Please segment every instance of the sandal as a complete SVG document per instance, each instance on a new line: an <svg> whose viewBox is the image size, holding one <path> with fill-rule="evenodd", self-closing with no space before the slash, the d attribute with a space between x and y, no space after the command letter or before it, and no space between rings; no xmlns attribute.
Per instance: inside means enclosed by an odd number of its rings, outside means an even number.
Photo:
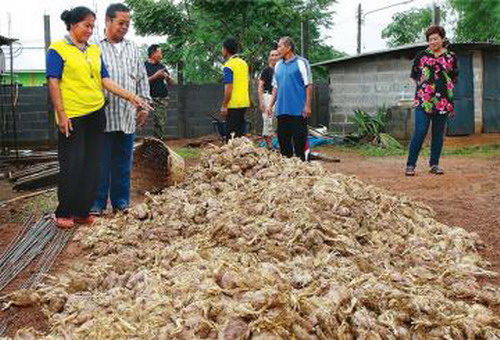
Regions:
<svg viewBox="0 0 500 340"><path fill-rule="evenodd" d="M95 221L95 216L93 215L89 215L86 217L74 217L74 222L78 223L79 224L87 224L89 225L94 223Z"/></svg>
<svg viewBox="0 0 500 340"><path fill-rule="evenodd" d="M54 219L56 227L63 229L69 229L74 227L74 222L73 218L61 217L57 217Z"/></svg>

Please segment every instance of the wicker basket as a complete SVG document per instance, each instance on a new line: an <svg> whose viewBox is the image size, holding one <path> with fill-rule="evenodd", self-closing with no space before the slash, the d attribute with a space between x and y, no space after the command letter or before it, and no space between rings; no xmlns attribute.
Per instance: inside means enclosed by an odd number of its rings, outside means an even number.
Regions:
<svg viewBox="0 0 500 340"><path fill-rule="evenodd" d="M180 182L184 179L185 169L184 159L167 146L163 141L155 138L145 138L141 143L134 147L133 168L131 180L133 188L140 192L147 192L156 193L167 187Z"/></svg>

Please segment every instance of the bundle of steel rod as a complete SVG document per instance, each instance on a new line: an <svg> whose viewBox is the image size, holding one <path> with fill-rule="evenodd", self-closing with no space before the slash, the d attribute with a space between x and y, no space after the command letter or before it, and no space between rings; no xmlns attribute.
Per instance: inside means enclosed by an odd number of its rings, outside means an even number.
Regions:
<svg viewBox="0 0 500 340"><path fill-rule="evenodd" d="M15 163L19 164L34 163L44 162L57 161L57 152L50 151L48 152L38 152L28 153L24 155L22 153L17 159L15 155L0 156L0 163Z"/></svg>
<svg viewBox="0 0 500 340"><path fill-rule="evenodd" d="M21 286L21 288L29 288L33 286L37 283L41 281L44 276L52 267L59 254L60 254L67 244L72 238L76 229L74 228L67 230L57 228L56 234L52 241L48 244L39 260L37 262L36 267L34 271L30 277Z"/></svg>
<svg viewBox="0 0 500 340"><path fill-rule="evenodd" d="M18 276L44 249L52 240L58 231L51 218L46 217L41 219L34 224L27 223L23 226L22 230L11 244L9 245L0 258L0 291L2 290Z"/></svg>
<svg viewBox="0 0 500 340"><path fill-rule="evenodd" d="M31 215L20 229L17 235L10 243L4 252L0 256L0 292L11 282L41 253L38 259L30 277L18 288L23 289L27 289L36 285L49 272L58 256L73 237L75 229L66 230L57 228L52 224L52 219L48 217L44 217L34 224L32 223L33 219L33 215ZM13 318L13 314L9 317L5 318L0 321L0 337L4 334Z"/></svg>
<svg viewBox="0 0 500 340"><path fill-rule="evenodd" d="M51 162L31 167L18 171L10 173L9 179L14 182L13 189L18 190L32 190L40 188L55 186L57 182L59 171L59 166L57 162Z"/></svg>
<svg viewBox="0 0 500 340"><path fill-rule="evenodd" d="M16 181L22 178L23 177L32 175L44 170L46 170L52 168L58 167L58 162L54 161L55 162L50 162L39 164L41 165L29 166L20 170L10 172L8 177L10 181Z"/></svg>

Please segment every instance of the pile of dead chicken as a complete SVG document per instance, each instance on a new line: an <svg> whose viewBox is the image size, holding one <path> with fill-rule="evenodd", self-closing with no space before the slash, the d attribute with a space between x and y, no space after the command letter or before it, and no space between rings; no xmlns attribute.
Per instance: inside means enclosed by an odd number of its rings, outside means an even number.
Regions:
<svg viewBox="0 0 500 340"><path fill-rule="evenodd" d="M489 309L500 303L499 287L479 286L477 278L496 274L486 270L487 264L477 255L478 238L462 229L449 227L435 220L429 207L366 184L352 177L327 172L320 165L285 159L274 153L254 147L249 140L240 139L222 147L214 147L206 151L199 167L192 170L184 184L168 189L161 195L151 196L129 214L101 221L97 226L79 232L80 239L91 254L71 270L38 289L41 303L47 311L52 329L45 339L57 339L68 334L74 339L424 339L500 339L500 319Z"/></svg>

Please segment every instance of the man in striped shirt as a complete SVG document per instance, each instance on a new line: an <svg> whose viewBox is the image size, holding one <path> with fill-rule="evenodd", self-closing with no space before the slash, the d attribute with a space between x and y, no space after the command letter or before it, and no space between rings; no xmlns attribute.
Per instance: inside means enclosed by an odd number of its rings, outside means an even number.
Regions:
<svg viewBox="0 0 500 340"><path fill-rule="evenodd" d="M128 208L130 201L130 179L132 164L133 146L136 126L142 127L148 114L148 111L138 111L126 101L106 91L108 103L105 110L106 114L106 126L102 153L100 179L97 195L90 212L99 215L107 208L108 196L114 211L122 211ZM127 90L144 98L150 99L148 78L137 47L133 42L124 38L128 31L130 23L130 11L128 7L120 3L109 5L106 12L106 27L105 31L106 37L100 43L101 54L109 72L110 78Z"/></svg>

